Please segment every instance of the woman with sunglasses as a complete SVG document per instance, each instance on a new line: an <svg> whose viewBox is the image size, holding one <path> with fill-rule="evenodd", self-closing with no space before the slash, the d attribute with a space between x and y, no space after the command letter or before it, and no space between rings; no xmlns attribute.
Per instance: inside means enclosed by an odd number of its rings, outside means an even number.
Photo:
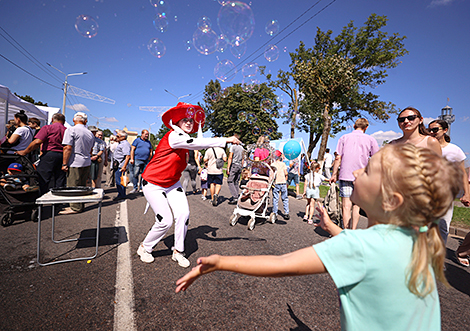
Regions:
<svg viewBox="0 0 470 331"><path fill-rule="evenodd" d="M440 144L442 151L442 155L448 160L452 162L456 162L461 168L463 172L462 178L464 190L464 194L460 199L465 206L470 206L470 190L468 182L468 177L466 172L464 163L466 156L464 152L457 145L450 143L451 139L447 134L449 127L447 122L443 120L435 120L429 123L428 128L430 135L436 138ZM453 205L451 207L441 220L439 224L440 232L445 244L446 243L450 224L453 214ZM460 264L468 266L468 260L464 261L462 257L457 256Z"/></svg>
<svg viewBox="0 0 470 331"><path fill-rule="evenodd" d="M213 147L224 147L226 143L241 144L237 137L223 138L194 138L189 135L198 132L198 126L202 128L205 118L204 112L201 107L180 102L174 107L165 112L162 116L162 121L170 130L160 141L151 160L146 167L142 175L143 181L143 191L144 195L155 214L155 222L143 242L139 246L137 253L143 262L150 263L154 261L152 250L165 235L175 221L173 256L172 260L177 262L182 267L189 267L190 263L184 256L184 242L189 222L189 206L185 193L179 180L187 165L188 150L198 150ZM202 129L200 132L202 137Z"/></svg>
<svg viewBox="0 0 470 331"><path fill-rule="evenodd" d="M397 119L399 127L403 131L403 135L401 138L391 141L390 143L394 144L398 143L402 144L409 143L416 146L430 149L437 153L438 155L442 155L441 147L439 143L435 138L430 136L423 123L423 118L420 112L416 109L412 107L408 107L401 111Z"/></svg>

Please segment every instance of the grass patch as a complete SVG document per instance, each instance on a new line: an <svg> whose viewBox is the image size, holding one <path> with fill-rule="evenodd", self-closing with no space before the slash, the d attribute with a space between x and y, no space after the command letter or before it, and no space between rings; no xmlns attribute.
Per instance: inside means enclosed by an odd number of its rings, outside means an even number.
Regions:
<svg viewBox="0 0 470 331"><path fill-rule="evenodd" d="M329 186L325 185L320 185L320 198L325 198L329 189ZM304 190L304 182L300 182L299 185L299 190L300 194L303 194ZM288 186L288 190L295 192L295 186Z"/></svg>
<svg viewBox="0 0 470 331"><path fill-rule="evenodd" d="M470 229L470 208L454 206L453 216L452 221L452 225L455 226Z"/></svg>

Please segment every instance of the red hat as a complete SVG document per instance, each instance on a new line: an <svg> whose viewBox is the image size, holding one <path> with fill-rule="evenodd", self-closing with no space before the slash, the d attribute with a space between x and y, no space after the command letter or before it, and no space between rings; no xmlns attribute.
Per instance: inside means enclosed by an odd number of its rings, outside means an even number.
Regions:
<svg viewBox="0 0 470 331"><path fill-rule="evenodd" d="M199 123L203 126L205 121L205 115L204 111L200 106L179 102L176 107L171 108L165 112L162 116L162 120L166 127L171 128L170 123L170 119L175 126L181 119L187 118L191 118L194 120L194 124L193 129L190 133L194 133L198 131Z"/></svg>
<svg viewBox="0 0 470 331"><path fill-rule="evenodd" d="M280 157L282 154L283 153L278 150L276 150L274 154L275 154L276 157Z"/></svg>

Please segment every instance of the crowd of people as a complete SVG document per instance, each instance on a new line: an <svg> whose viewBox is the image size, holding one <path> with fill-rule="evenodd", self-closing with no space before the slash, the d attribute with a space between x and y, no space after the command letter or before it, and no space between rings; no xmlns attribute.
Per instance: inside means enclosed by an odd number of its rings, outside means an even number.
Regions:
<svg viewBox="0 0 470 331"><path fill-rule="evenodd" d="M288 161L280 150L270 150L268 137L260 137L251 151L244 147L237 134L228 138L204 138L201 133L204 120L193 114L204 111L198 106L180 103L162 114L162 121L170 130L153 150L147 129L130 145L126 131L118 131L106 144L103 140L103 132L93 127L87 127L87 114L78 111L73 118L74 126L66 129L64 115L54 114L51 124L42 127L23 113L17 113L1 145L9 148L6 152L29 156L37 165L40 193L44 194L52 187L101 186L103 170L108 176L106 185L117 188L116 202L125 199L127 183L122 178L129 171L133 188L130 194L142 193L155 214L155 222L138 247L137 253L143 263L153 263L152 250L175 223L172 259L184 268L191 266L185 255L185 239L189 224L190 210L186 195L199 193L197 178L199 174L202 200L208 200L208 192L212 206L219 206L225 167L230 195L227 204L236 204L250 179L257 176L272 176L272 213L290 219L288 185L293 184L295 198L307 200L303 220L312 225L315 212L320 216L317 225L333 237L319 244L280 256L213 256L198 258L196 267L177 282L176 292L186 290L199 276L218 270L231 271L254 276L273 277L329 273L338 288L341 302L341 322L344 329L383 329L392 323L397 329L440 330L439 303L436 280L447 284L444 272L445 247L452 217L454 199L462 189L461 204L470 206L470 187L464 164L466 157L462 150L450 141L448 124L441 120L432 121L426 129L421 112L409 106L399 113L397 120L403 135L380 149L377 140L366 134L369 124L363 117L355 121L354 131L340 137L334 155L327 148L324 162L308 161L305 155ZM342 202L343 228L332 222L325 208L317 201L320 197L319 186L325 182L338 182ZM469 266L470 234L456 251L456 259L463 266ZM83 204L71 204L59 214L75 214L83 211ZM368 218L367 229L357 230L361 209ZM11 165L8 170L13 175L21 165ZM283 206L283 214L279 210L279 197ZM299 183L304 179L303 196Z"/></svg>

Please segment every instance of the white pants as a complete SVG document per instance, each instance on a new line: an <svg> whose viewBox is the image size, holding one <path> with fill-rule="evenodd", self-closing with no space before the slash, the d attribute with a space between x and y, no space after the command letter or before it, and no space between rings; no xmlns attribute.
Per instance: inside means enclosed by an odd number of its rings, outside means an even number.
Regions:
<svg viewBox="0 0 470 331"><path fill-rule="evenodd" d="M143 246L147 252L152 252L153 248L165 235L173 224L173 218L175 221L174 240L174 248L180 252L184 252L184 242L189 222L189 207L186 196L179 181L167 189L150 183L143 186L143 191L144 195L155 214L155 222L143 242Z"/></svg>

